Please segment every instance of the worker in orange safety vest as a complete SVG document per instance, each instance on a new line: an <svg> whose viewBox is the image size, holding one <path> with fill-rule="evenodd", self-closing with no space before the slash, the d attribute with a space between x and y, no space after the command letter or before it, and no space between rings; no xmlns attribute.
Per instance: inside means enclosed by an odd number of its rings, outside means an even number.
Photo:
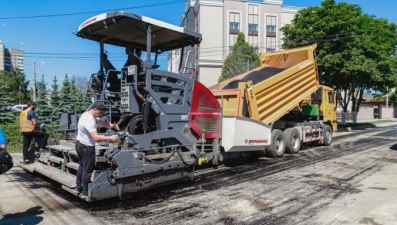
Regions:
<svg viewBox="0 0 397 225"><path fill-rule="evenodd" d="M28 159L28 151L30 144L34 137L39 146L39 151L35 151L35 157L39 157L41 151L47 148L47 141L49 137L48 133L42 131L42 128L38 125L35 112L37 105L34 101L30 101L26 104L28 108L22 111L20 115L20 132L23 137L23 164L33 163Z"/></svg>

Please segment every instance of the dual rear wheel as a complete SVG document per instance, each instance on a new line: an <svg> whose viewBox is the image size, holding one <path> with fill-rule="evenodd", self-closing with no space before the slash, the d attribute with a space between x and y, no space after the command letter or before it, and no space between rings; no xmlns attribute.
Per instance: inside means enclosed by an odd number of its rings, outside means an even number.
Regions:
<svg viewBox="0 0 397 225"><path fill-rule="evenodd" d="M280 131L282 130L276 129L272 131L272 136L271 145L269 146L265 149L266 155L273 158L277 158L282 156L286 152L293 154L298 153L300 149L301 143L301 139L300 134L297 128L288 128L284 132Z"/></svg>
<svg viewBox="0 0 397 225"><path fill-rule="evenodd" d="M277 158L282 156L286 152L292 154L298 153L301 147L302 139L299 130L296 128L288 128L283 132L278 129L272 130L271 142L270 146L266 147L265 151L266 155L273 158ZM323 140L321 141L323 145L328 146L332 143L332 129L329 125L325 125L324 128Z"/></svg>

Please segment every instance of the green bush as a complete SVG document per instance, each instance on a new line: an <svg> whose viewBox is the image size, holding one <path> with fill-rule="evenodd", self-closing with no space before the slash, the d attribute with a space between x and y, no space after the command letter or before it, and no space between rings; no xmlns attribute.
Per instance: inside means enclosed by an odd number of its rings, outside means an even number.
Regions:
<svg viewBox="0 0 397 225"><path fill-rule="evenodd" d="M11 124L13 125L1 125L4 131L7 141L7 151L10 152L22 152L23 143L23 139L22 136L19 131L19 125ZM53 130L50 129L46 129L50 136L50 139L55 140L60 139L58 138L62 137L62 133L56 130L55 126Z"/></svg>
<svg viewBox="0 0 397 225"><path fill-rule="evenodd" d="M7 150L10 152L22 152L22 136L19 132L19 125L2 125L1 127L3 128L7 141Z"/></svg>

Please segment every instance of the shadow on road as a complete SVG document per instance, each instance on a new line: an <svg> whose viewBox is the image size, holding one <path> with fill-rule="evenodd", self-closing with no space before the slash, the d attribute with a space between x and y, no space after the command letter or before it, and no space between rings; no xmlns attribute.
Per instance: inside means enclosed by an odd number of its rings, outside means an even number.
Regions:
<svg viewBox="0 0 397 225"><path fill-rule="evenodd" d="M43 216L38 216L44 212L41 206L37 206L29 209L24 212L9 214L5 214L3 218L0 219L0 224L6 225L9 224L15 224L34 225L38 224L43 220Z"/></svg>

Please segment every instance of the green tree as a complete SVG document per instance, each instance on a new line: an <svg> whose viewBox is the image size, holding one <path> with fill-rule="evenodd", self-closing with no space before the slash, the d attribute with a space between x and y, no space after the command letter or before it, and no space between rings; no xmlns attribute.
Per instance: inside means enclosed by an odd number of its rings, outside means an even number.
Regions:
<svg viewBox="0 0 397 225"><path fill-rule="evenodd" d="M53 108L49 103L49 97L46 85L44 78L44 75L42 75L41 80L40 82L37 82L37 98L36 102L38 107L37 106L36 112L39 122L44 122L42 123L50 124L51 122L51 115Z"/></svg>
<svg viewBox="0 0 397 225"><path fill-rule="evenodd" d="M66 74L63 80L60 92L60 98L61 98L63 102L69 102L73 99L72 98L73 93L71 93L72 90L71 85L72 87L68 74Z"/></svg>
<svg viewBox="0 0 397 225"><path fill-rule="evenodd" d="M228 55L226 59L222 68L222 73L218 81L220 82L224 80L228 79L248 71L250 69L256 68L260 65L259 60L259 56L254 51L254 47L249 45L245 40L244 34L240 32L237 37L237 41L233 47L232 53Z"/></svg>
<svg viewBox="0 0 397 225"><path fill-rule="evenodd" d="M321 83L323 83L334 88L342 94L343 101L341 103L343 109L346 113L348 105L351 99L353 112L358 112L362 101L364 91L370 89L383 92L389 87L394 87L397 82L395 69L397 64L395 56L397 43L397 27L395 23L390 23L385 19L381 19L363 13L359 5L344 3L336 3L335 0L324 0L320 6L306 8L299 11L293 20L292 24L284 26L281 30L284 36L284 40L283 48L290 48L317 43L317 60Z"/></svg>
<svg viewBox="0 0 397 225"><path fill-rule="evenodd" d="M1 92L0 93L0 124L14 123L16 118L15 115L11 110L7 108L7 106L11 106L12 104L13 99L9 97L8 97ZM1 86L0 89L1 91Z"/></svg>
<svg viewBox="0 0 397 225"><path fill-rule="evenodd" d="M389 97L389 101L393 103L393 105L396 105L397 101L397 87L392 93L388 93Z"/></svg>
<svg viewBox="0 0 397 225"><path fill-rule="evenodd" d="M78 83L77 80L75 76L72 76L71 83L71 87L70 85L71 91L69 92L73 93L73 95L71 101L75 103L76 105L76 109L77 113L81 113L85 111L87 107L88 106L82 105L84 93L82 91L82 85L79 81Z"/></svg>
<svg viewBox="0 0 397 225"><path fill-rule="evenodd" d="M89 99L87 100L86 98L85 102L83 102L85 97L88 98L90 98L86 96L89 82L89 80L87 77L81 76L77 76L76 79L76 88L79 92L80 93L77 99L77 103L79 104L78 111L78 113L82 113L87 110L87 109L90 104L91 103Z"/></svg>
<svg viewBox="0 0 397 225"><path fill-rule="evenodd" d="M59 93L59 88L58 81L56 75L54 75L54 77L52 81L50 96L50 105L52 110L54 111L60 104L61 103L61 99ZM59 110L57 111L55 111L55 112L52 119L53 121L53 125L55 125L59 124L60 116L61 114Z"/></svg>
<svg viewBox="0 0 397 225"><path fill-rule="evenodd" d="M62 82L62 85L60 90L60 94L61 102L64 104L60 107L59 112L62 113L70 113L74 112L74 108L73 104L70 103L75 101L74 100L73 96L76 94L73 92L71 81L68 75L69 74L66 74Z"/></svg>
<svg viewBox="0 0 397 225"><path fill-rule="evenodd" d="M27 81L24 74L18 71L11 71L13 72L5 71L0 71L0 87L1 92L4 97L3 98L13 99L7 103L9 103L13 105L18 104L26 104L30 99L29 94L31 93L27 90L29 83L29 81Z"/></svg>
<svg viewBox="0 0 397 225"><path fill-rule="evenodd" d="M53 108L58 107L60 103L59 89L58 81L56 76L54 76L54 78L52 82L50 98L50 103Z"/></svg>

